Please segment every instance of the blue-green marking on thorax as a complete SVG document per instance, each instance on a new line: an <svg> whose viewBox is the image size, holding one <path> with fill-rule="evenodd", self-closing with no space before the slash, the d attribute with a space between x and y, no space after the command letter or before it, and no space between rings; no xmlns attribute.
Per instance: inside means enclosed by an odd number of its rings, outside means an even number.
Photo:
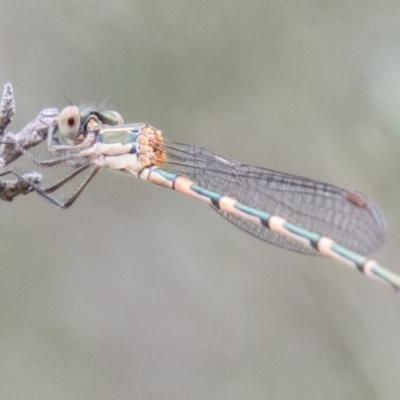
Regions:
<svg viewBox="0 0 400 400"><path fill-rule="evenodd" d="M113 144L117 143L122 144L136 144L137 134L136 134L131 131L112 130L112 129L108 130L107 128L102 130L100 135L99 136L99 141L102 143L109 144Z"/></svg>
<svg viewBox="0 0 400 400"><path fill-rule="evenodd" d="M97 118L102 124L107 125L113 126L118 125L118 119L114 112L101 112L95 111L88 109L80 109L79 111L80 123L79 132L83 132L85 130L87 122L88 122L91 116Z"/></svg>
<svg viewBox="0 0 400 400"><path fill-rule="evenodd" d="M132 126L127 126L123 128L119 127L106 127L101 130L98 140L102 143L111 144L119 143L122 144L127 144L131 143L136 145L138 134L141 128L141 125L130 125Z"/></svg>

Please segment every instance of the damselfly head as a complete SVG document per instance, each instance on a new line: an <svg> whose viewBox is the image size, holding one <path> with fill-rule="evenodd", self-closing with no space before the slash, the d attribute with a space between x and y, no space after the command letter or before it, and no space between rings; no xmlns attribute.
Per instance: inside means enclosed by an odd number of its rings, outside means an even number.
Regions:
<svg viewBox="0 0 400 400"><path fill-rule="evenodd" d="M58 127L61 134L68 139L75 140L83 133L84 134L87 129L93 128L93 124L95 126L108 125L112 126L119 125L123 125L124 121L121 115L115 111L110 111L100 112L88 109L80 109L77 107L72 105L64 108L59 115Z"/></svg>
<svg viewBox="0 0 400 400"><path fill-rule="evenodd" d="M59 116L58 123L58 127L61 134L67 138L72 140L77 138L80 133L81 117L79 108L71 105L72 106L65 107L61 112Z"/></svg>

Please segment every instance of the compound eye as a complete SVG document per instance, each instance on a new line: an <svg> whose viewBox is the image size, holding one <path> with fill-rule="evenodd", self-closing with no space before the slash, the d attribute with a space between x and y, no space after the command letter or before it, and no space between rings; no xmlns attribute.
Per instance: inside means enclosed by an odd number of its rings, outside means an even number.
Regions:
<svg viewBox="0 0 400 400"><path fill-rule="evenodd" d="M69 139L75 139L79 136L80 132L79 133L80 121L81 121L80 116L79 108L75 106L69 106L64 108L61 112L59 116L58 125L60 131L62 135Z"/></svg>

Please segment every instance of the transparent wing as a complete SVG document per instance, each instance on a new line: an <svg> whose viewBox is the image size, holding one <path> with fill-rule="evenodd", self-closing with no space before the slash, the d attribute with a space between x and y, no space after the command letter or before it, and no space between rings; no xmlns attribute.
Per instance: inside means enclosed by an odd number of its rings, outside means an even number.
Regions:
<svg viewBox="0 0 400 400"><path fill-rule="evenodd" d="M376 203L361 193L314 180L258 167L243 165L236 161L226 158L208 150L199 147L175 143L165 143L168 170L185 175L204 188L233 198L246 205L273 215L277 215L302 228L330 238L346 248L362 255L366 255L376 250L385 239L386 223L383 213ZM241 229L269 243L298 252L317 255L318 252L260 226L219 210L215 209L220 214Z"/></svg>

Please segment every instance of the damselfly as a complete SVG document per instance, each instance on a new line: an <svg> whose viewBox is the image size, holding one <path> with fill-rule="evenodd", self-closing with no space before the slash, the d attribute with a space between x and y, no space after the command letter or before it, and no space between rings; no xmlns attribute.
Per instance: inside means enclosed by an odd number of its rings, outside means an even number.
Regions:
<svg viewBox="0 0 400 400"><path fill-rule="evenodd" d="M361 193L318 181L254 166L245 165L200 147L171 142L163 138L160 131L145 123L123 124L122 116L115 112L102 113L90 110L81 110L74 106L68 106L60 114L58 124L59 130L69 144L54 143L54 129L50 129L47 142L49 151L60 154L59 158L37 163L42 166L49 167L66 162L74 172L50 187L45 188L35 185L34 190L54 204L63 208L70 207L88 183L102 167L127 172L138 178L182 193L205 202L236 226L260 239L286 249L306 254L328 256L400 291L400 277L364 256L374 251L383 243L386 229L385 217L375 202ZM51 194L88 168L90 172L72 196L63 202Z"/></svg>

